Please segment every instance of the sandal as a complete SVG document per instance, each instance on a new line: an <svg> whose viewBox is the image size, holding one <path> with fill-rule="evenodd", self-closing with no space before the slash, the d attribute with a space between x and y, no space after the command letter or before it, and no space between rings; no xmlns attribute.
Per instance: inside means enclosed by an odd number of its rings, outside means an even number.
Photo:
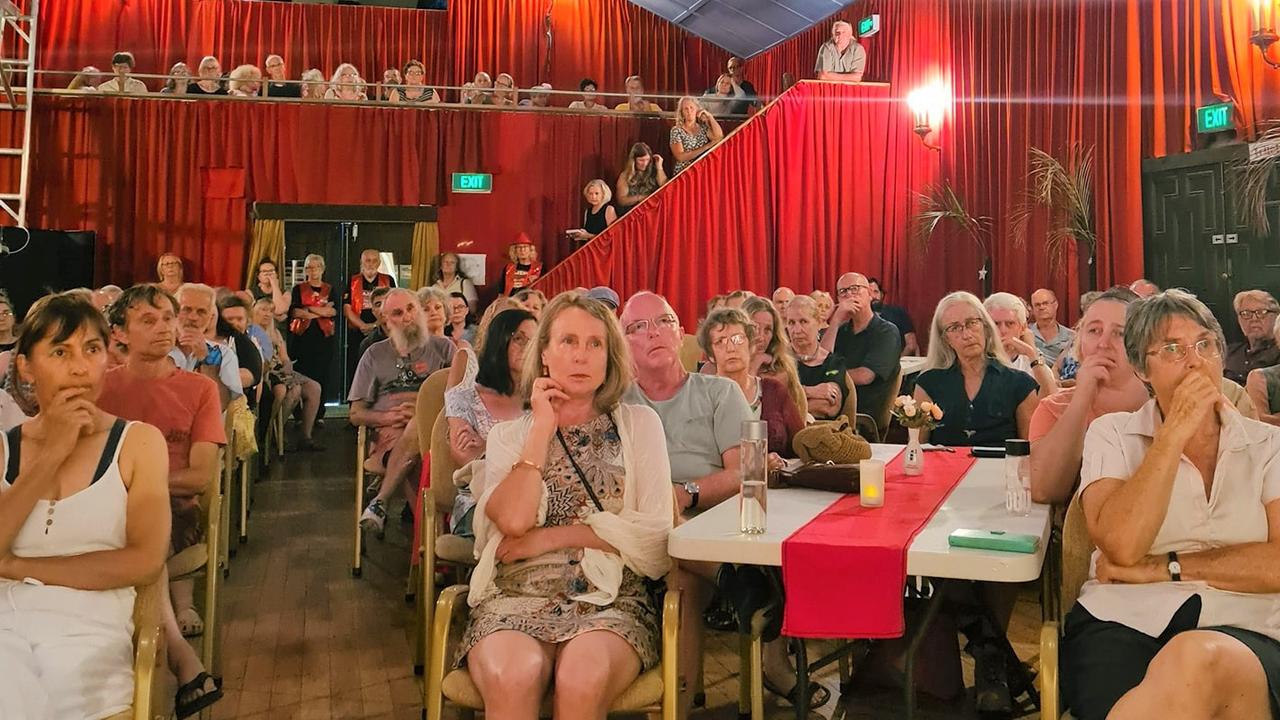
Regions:
<svg viewBox="0 0 1280 720"><path fill-rule="evenodd" d="M809 710L815 710L824 706L831 699L831 693L826 687L812 680L809 684ZM762 684L765 689L787 701L793 706L800 704L797 697L798 681L787 694L783 692L762 672Z"/></svg>
<svg viewBox="0 0 1280 720"><path fill-rule="evenodd" d="M214 677L202 671L195 678L178 689L175 698L175 713L178 720L182 720L198 713L215 703L223 697L222 684L221 678Z"/></svg>
<svg viewBox="0 0 1280 720"><path fill-rule="evenodd" d="M175 618L183 637L194 637L202 635L204 631L204 624L202 619L193 607L187 607L175 612Z"/></svg>

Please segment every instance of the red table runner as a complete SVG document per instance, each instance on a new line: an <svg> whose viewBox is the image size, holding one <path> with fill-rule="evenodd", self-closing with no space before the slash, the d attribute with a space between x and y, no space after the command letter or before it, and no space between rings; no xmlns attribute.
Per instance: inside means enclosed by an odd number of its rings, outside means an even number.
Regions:
<svg viewBox="0 0 1280 720"><path fill-rule="evenodd" d="M907 554L911 542L975 462L969 454L936 452L927 454L922 476L903 475L901 453L886 465L885 500L883 508L863 508L857 495L845 495L782 542L782 574L786 594L783 633L788 636L806 638L895 638L904 634L903 600Z"/></svg>

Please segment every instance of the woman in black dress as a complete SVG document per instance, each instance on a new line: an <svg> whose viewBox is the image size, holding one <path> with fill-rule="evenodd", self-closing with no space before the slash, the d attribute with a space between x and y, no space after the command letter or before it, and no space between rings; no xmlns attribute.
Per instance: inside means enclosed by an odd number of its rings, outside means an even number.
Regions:
<svg viewBox="0 0 1280 720"><path fill-rule="evenodd" d="M584 212L583 227L566 231L575 250L601 233L619 218L612 204L612 192L605 181L595 178L585 186L583 193L589 207Z"/></svg>
<svg viewBox="0 0 1280 720"><path fill-rule="evenodd" d="M305 280L293 288L290 310L291 355L295 358L295 370L318 381L322 387L322 400L329 397L330 368L335 346L335 319L337 311L333 295L333 288L322 280L325 269L324 258L316 254L309 254L304 261Z"/></svg>

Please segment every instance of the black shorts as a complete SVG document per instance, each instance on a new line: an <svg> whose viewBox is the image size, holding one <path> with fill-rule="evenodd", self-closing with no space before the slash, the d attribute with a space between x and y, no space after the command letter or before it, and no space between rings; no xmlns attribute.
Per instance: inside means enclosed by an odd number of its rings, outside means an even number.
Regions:
<svg viewBox="0 0 1280 720"><path fill-rule="evenodd" d="M1258 657L1267 678L1272 720L1280 720L1280 642L1252 631L1224 626L1197 628L1202 599L1197 595L1189 599L1175 614L1162 635L1154 638L1119 623L1098 620L1078 603L1071 609L1064 622L1060 672L1064 702L1078 720L1103 720L1122 696L1141 682L1150 663L1161 649L1177 634L1189 630L1209 630L1224 633L1240 641Z"/></svg>

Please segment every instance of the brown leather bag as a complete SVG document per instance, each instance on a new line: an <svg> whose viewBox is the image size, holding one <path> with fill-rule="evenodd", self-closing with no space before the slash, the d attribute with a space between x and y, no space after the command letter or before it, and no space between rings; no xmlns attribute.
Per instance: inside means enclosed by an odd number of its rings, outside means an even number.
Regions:
<svg viewBox="0 0 1280 720"><path fill-rule="evenodd" d="M796 487L849 494L859 494L859 464L810 463L801 466L793 471L781 470L772 476L770 486L779 488Z"/></svg>

